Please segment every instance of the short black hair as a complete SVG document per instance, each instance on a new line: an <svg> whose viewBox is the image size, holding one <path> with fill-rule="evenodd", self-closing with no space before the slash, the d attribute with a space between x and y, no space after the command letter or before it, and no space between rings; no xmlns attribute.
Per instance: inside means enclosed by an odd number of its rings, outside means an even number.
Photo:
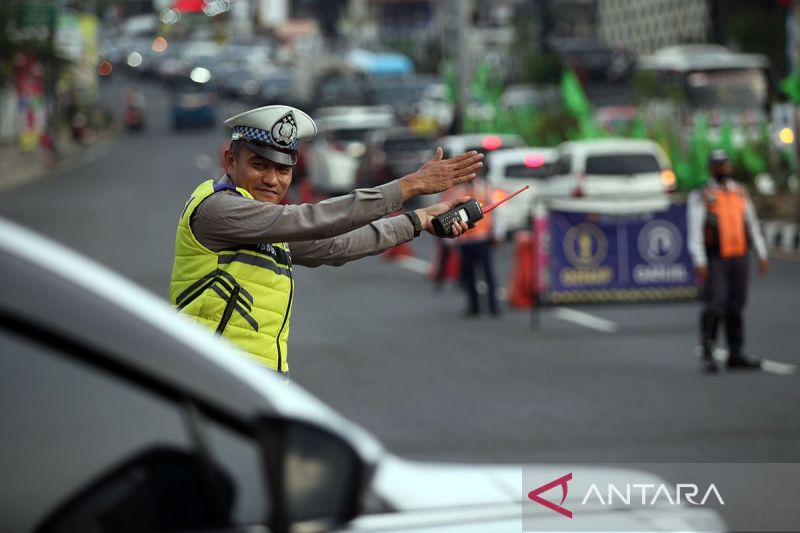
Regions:
<svg viewBox="0 0 800 533"><path fill-rule="evenodd" d="M232 154L234 158L238 160L241 150L243 143L239 140L234 140L232 141L231 141L229 149Z"/></svg>

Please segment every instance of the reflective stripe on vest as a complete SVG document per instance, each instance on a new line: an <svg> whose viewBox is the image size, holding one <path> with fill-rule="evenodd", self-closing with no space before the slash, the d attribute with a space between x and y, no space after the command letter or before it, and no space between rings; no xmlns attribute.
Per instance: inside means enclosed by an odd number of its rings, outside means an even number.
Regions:
<svg viewBox="0 0 800 533"><path fill-rule="evenodd" d="M706 232L714 232L719 248L719 255L724 258L737 257L746 255L748 246L745 217L747 194L745 190L736 184L733 189L705 187L704 196L708 213L706 227Z"/></svg>
<svg viewBox="0 0 800 533"><path fill-rule="evenodd" d="M195 188L181 215L176 235L176 252L170 287L170 302L181 312L193 318L231 341L273 370L289 371L286 354L293 294L293 284L290 253L287 243L265 243L216 252L209 250L198 241L190 226L191 216L202 201L216 192L230 190L248 198L253 198L247 191L209 180Z"/></svg>

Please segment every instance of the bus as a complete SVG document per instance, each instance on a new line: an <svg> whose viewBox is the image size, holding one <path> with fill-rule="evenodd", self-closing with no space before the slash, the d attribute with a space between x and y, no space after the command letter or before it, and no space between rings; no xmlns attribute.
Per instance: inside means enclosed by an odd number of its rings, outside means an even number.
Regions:
<svg viewBox="0 0 800 533"><path fill-rule="evenodd" d="M712 128L719 126L727 117L740 135L744 129L759 126L769 120L770 98L769 70L770 64L766 56L733 52L724 46L708 44L674 46L661 49L650 55L639 58L637 69L640 79L647 79L647 86L652 89L647 107L651 108L660 103L669 109L669 115L674 118L675 105L683 126L691 126L697 113L706 113Z"/></svg>

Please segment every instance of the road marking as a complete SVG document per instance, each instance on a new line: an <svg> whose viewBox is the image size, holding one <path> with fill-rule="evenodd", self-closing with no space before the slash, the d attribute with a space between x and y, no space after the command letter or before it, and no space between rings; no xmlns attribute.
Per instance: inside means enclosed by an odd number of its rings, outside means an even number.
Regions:
<svg viewBox="0 0 800 533"><path fill-rule="evenodd" d="M559 307L554 310L555 317L587 328L608 333L613 333L619 330L619 326L615 322L584 312L562 307ZM421 274L426 275L430 272L431 266L431 262L418 258L409 256L395 259L393 262L402 268ZM499 300L504 301L507 299L507 290L503 287L497 288L497 296ZM486 282L480 281L477 284L477 291L481 294L485 294L487 290Z"/></svg>
<svg viewBox="0 0 800 533"><path fill-rule="evenodd" d="M426 275L430 272L430 262L415 257L409 256L398 258L393 260L397 265L408 270Z"/></svg>
<svg viewBox="0 0 800 533"><path fill-rule="evenodd" d="M587 313L573 309L562 307L557 307L554 311L556 318L583 326L587 328L609 333L613 333L619 330L619 326L615 322Z"/></svg>
<svg viewBox="0 0 800 533"><path fill-rule="evenodd" d="M798 373L796 365L776 361L768 359L762 359L761 364L761 370L765 372L772 373L778 375L793 375ZM726 348L716 347L713 353L713 358L718 362L724 365L727 361L728 357L728 351ZM701 355L702 351L698 345L697 350L698 357Z"/></svg>

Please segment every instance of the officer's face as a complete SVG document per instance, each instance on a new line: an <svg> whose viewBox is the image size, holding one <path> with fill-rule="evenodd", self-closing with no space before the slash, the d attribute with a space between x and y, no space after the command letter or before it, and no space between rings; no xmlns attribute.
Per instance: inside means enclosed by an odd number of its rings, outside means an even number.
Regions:
<svg viewBox="0 0 800 533"><path fill-rule="evenodd" d="M733 170L732 164L729 162L719 163L711 164L709 168L712 176L727 176L731 174Z"/></svg>
<svg viewBox="0 0 800 533"><path fill-rule="evenodd" d="M292 180L292 167L273 162L254 153L243 145L237 158L228 150L225 155L229 173L235 185L248 191L256 200L276 204L280 203L286 194Z"/></svg>

